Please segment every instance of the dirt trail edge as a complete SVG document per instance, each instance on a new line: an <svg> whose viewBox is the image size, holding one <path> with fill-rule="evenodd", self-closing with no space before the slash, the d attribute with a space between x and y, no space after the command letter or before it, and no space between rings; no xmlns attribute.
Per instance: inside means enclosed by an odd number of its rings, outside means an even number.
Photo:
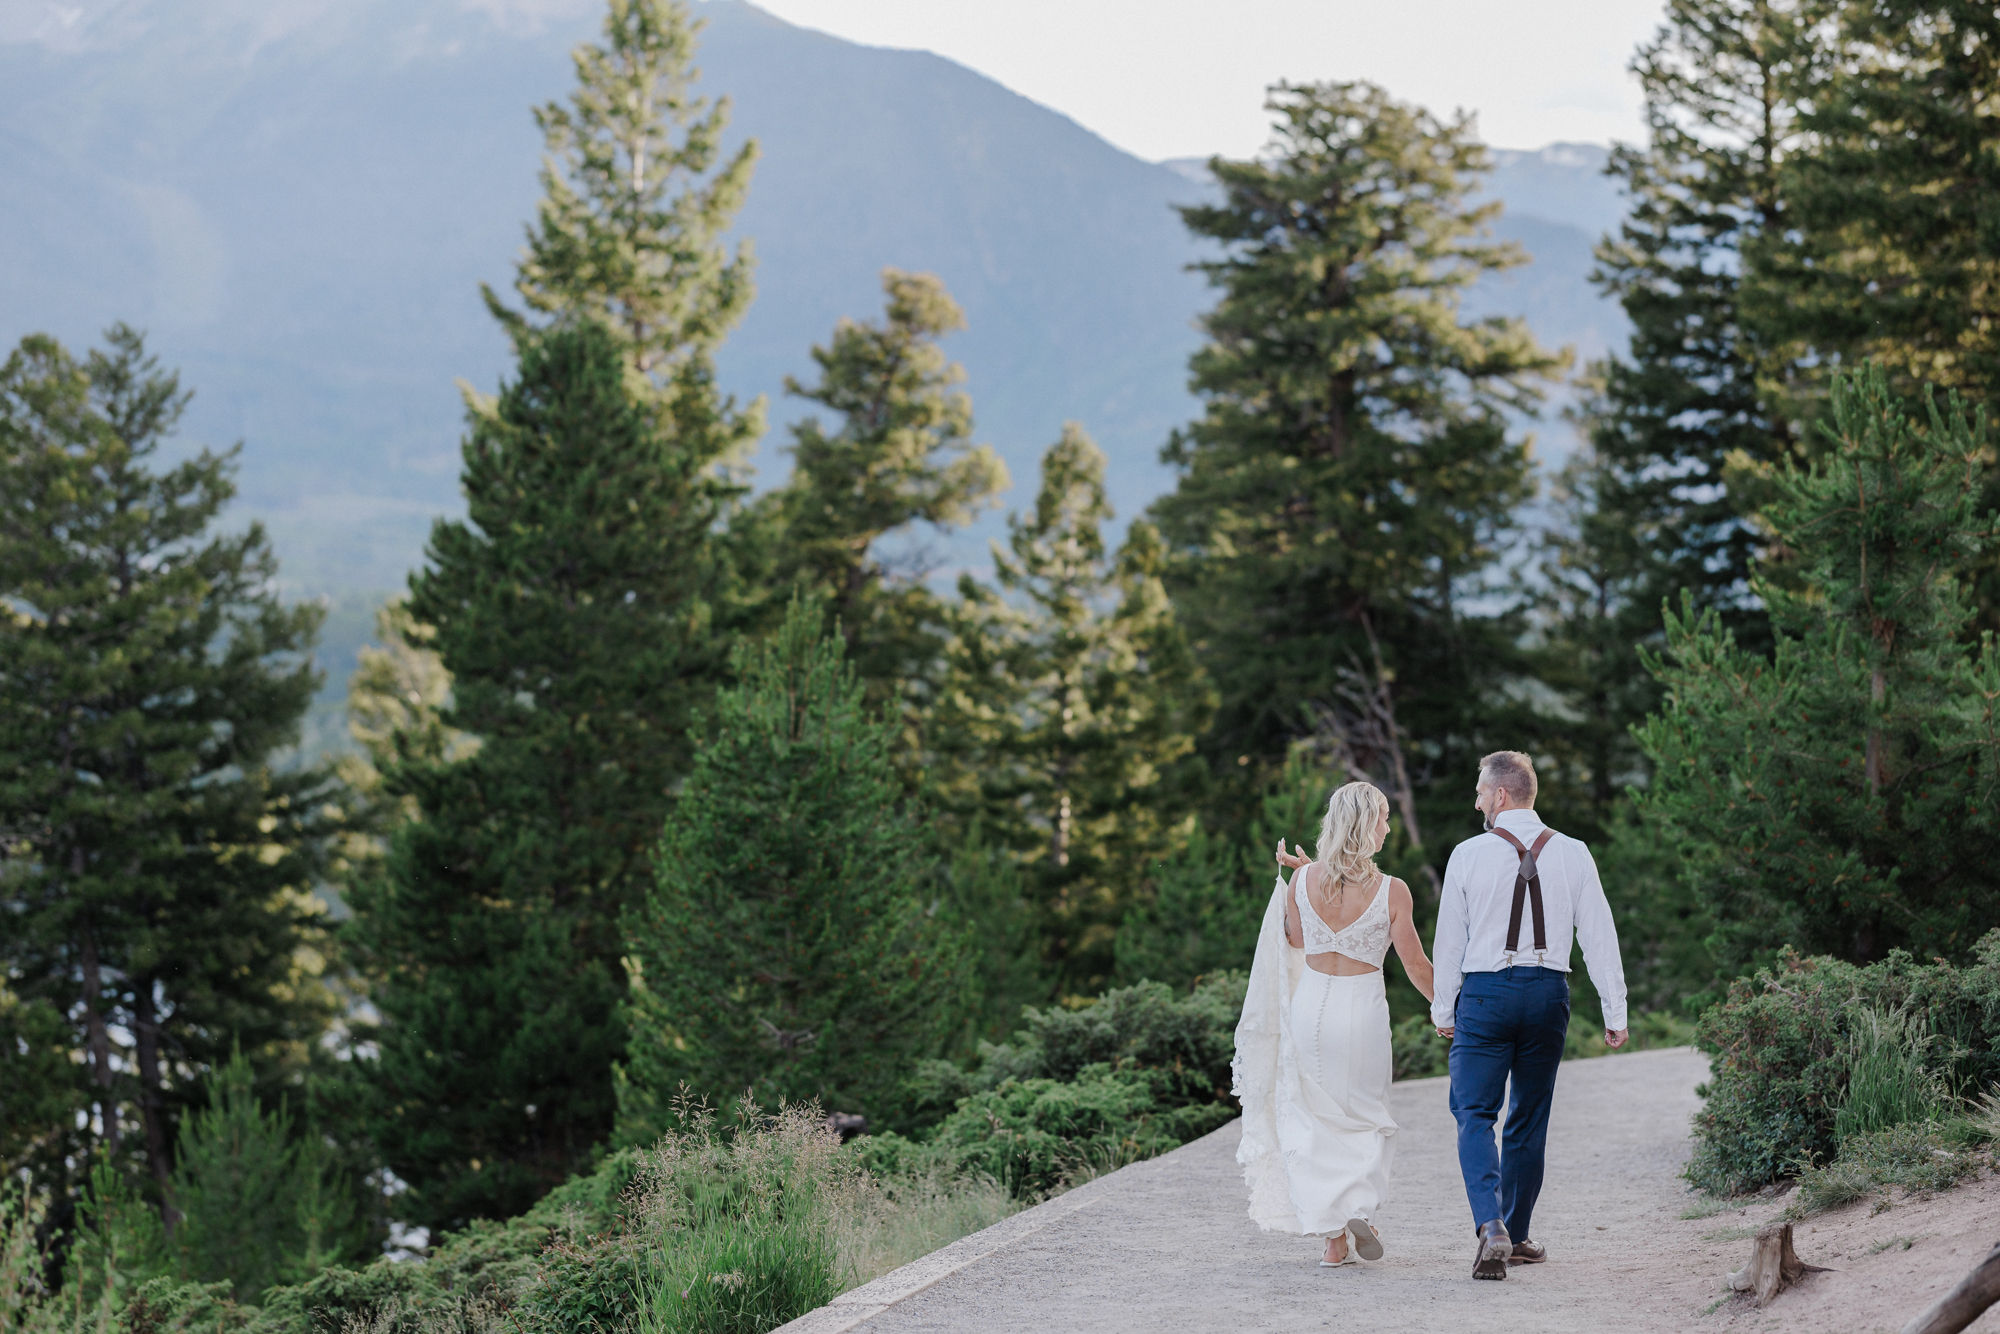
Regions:
<svg viewBox="0 0 2000 1334"><path fill-rule="evenodd" d="M1699 1324L1712 1286L1692 1276L1678 1216L1690 1200L1679 1175L1707 1058L1682 1047L1564 1063L1555 1095L1546 1181L1534 1231L1551 1256L1547 1264L1515 1268L1503 1284L1470 1280L1472 1228L1460 1182L1444 1079L1394 1084L1389 1103L1398 1123L1393 1198L1379 1215L1387 1254L1380 1263L1322 1270L1311 1239L1262 1233L1246 1218L1235 1123L1158 1158L1124 1168L902 1267L782 1327L781 1334L1046 1331L1283 1330L1342 1327L1389 1331L1508 1331L1683 1330Z"/></svg>

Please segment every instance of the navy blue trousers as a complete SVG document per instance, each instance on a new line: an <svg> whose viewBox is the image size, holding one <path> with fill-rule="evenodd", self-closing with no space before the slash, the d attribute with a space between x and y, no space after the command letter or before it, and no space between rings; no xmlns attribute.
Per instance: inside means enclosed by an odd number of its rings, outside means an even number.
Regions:
<svg viewBox="0 0 2000 1334"><path fill-rule="evenodd" d="M1529 1239L1533 1210L1542 1185L1548 1120L1570 1012L1567 974L1531 965L1465 975L1455 1011L1454 1035L1449 1053L1450 1106L1457 1124L1458 1155L1475 1229L1494 1218L1502 1219L1512 1239ZM1506 1121L1498 1148L1494 1130L1506 1098Z"/></svg>

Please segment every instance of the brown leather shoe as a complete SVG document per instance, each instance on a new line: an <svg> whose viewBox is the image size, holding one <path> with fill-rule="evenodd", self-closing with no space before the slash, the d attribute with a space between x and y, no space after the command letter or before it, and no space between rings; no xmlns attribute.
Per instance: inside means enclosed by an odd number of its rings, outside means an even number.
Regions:
<svg viewBox="0 0 2000 1334"><path fill-rule="evenodd" d="M1511 1252L1508 1258L1509 1264L1533 1264L1545 1262L1547 1257L1545 1249L1528 1238L1511 1242Z"/></svg>
<svg viewBox="0 0 2000 1334"><path fill-rule="evenodd" d="M1475 1279L1505 1280L1507 1264L1512 1248L1504 1222L1494 1219L1480 1226L1478 1247L1472 1274Z"/></svg>

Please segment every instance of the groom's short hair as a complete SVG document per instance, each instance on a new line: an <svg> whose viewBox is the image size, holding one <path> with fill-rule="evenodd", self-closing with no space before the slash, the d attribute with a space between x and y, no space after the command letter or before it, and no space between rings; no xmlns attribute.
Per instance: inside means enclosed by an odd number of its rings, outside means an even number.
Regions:
<svg viewBox="0 0 2000 1334"><path fill-rule="evenodd" d="M1479 781L1482 786L1490 785L1505 790L1511 801L1519 806L1531 806L1536 799L1538 787L1532 759L1527 755L1517 751L1499 751L1486 756L1480 761Z"/></svg>

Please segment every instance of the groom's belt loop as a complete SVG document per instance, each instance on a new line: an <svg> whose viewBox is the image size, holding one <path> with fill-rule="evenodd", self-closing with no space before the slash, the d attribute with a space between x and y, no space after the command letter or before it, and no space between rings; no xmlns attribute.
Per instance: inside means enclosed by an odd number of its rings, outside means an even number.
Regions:
<svg viewBox="0 0 2000 1334"><path fill-rule="evenodd" d="M1515 848L1520 858L1514 889L1505 951L1509 967L1518 948L1525 899L1532 902L1534 945L1539 966L1548 949L1537 858L1555 831L1545 829L1531 848L1523 845L1514 835L1496 826L1490 831L1501 837Z"/></svg>

